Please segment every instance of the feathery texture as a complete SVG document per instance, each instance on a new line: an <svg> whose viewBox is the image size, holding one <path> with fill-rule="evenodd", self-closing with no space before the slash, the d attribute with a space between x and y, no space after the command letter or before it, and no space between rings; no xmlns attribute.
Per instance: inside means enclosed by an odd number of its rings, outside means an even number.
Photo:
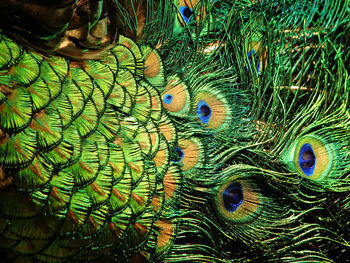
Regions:
<svg viewBox="0 0 350 263"><path fill-rule="evenodd" d="M349 75L350 53L350 4L348 0L315 1L263 0L259 1L199 0L136 1L132 0L56 0L44 1L0 0L0 252L7 262L295 262L345 262L350 244L350 179L349 175L350 153Z"/></svg>

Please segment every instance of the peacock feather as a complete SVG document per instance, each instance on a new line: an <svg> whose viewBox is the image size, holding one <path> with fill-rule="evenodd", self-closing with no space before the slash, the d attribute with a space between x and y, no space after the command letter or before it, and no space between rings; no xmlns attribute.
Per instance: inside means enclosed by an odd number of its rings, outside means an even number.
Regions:
<svg viewBox="0 0 350 263"><path fill-rule="evenodd" d="M141 262L346 262L350 243L350 126L349 99L350 29L350 2L346 0L283 1L179 0L154 1L150 0L52 0L46 1L0 0L0 250L5 262Z"/></svg>

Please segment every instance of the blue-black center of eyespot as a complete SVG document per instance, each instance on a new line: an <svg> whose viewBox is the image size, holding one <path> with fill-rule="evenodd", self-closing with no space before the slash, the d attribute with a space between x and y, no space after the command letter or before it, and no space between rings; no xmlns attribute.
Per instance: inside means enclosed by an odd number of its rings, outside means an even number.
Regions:
<svg viewBox="0 0 350 263"><path fill-rule="evenodd" d="M299 164L301 169L305 175L309 176L313 175L315 169L316 163L316 156L311 145L307 143L301 147L299 154Z"/></svg>
<svg viewBox="0 0 350 263"><path fill-rule="evenodd" d="M230 212L235 212L242 203L244 200L244 196L242 187L240 183L238 182L233 182L226 188L222 194L223 199L223 203L226 210Z"/></svg>
<svg viewBox="0 0 350 263"><path fill-rule="evenodd" d="M173 99L173 95L166 93L163 98L164 103L169 104L171 103Z"/></svg>
<svg viewBox="0 0 350 263"><path fill-rule="evenodd" d="M201 121L205 124L207 124L209 121L212 114L212 111L210 107L204 100L200 100L198 103L197 108L197 115Z"/></svg>
<svg viewBox="0 0 350 263"><path fill-rule="evenodd" d="M179 10L182 17L185 23L188 23L189 21L189 20L193 14L192 8L191 10L189 7L185 6L182 7L181 6Z"/></svg>
<svg viewBox="0 0 350 263"><path fill-rule="evenodd" d="M257 71L257 73L259 73L261 65L260 59L256 51L254 50L256 49L251 49L253 50L249 50L247 56L248 56L249 64L250 65L252 65L252 59L254 59L255 64Z"/></svg>
<svg viewBox="0 0 350 263"><path fill-rule="evenodd" d="M181 148L177 147L175 147L175 151L177 155L178 158L175 159L177 160L173 162L181 162L183 159L185 155Z"/></svg>

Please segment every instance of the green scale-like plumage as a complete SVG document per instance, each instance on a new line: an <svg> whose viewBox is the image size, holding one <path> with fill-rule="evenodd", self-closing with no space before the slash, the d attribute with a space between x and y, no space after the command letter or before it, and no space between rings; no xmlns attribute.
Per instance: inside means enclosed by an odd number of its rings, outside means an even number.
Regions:
<svg viewBox="0 0 350 263"><path fill-rule="evenodd" d="M149 246L149 253L156 249L158 230L154 225L164 207L159 203L152 205L154 195L166 172L172 169L168 159L169 148L162 131L150 128L160 121L161 103L159 92L145 80L140 81L143 76L143 66L141 51L135 43L126 37L120 36L121 43L107 53L101 61L72 62L58 57L42 57L32 52L24 50L2 34L2 45L12 47L2 54L2 67L7 74L2 79L1 129L9 135L1 144L1 159L7 175L13 177L17 190L1 191L1 200L6 201L6 208L2 209L4 217L13 222L18 219L23 226L19 230L17 222L6 227L1 237L4 243L13 242L10 252L31 256L37 260L57 262L71 258L78 260L89 260L111 251L115 251L125 247L125 255L120 254L120 260L144 248L151 238L154 244ZM151 142L150 136L160 138L160 143ZM24 199L20 206L16 205L18 198ZM164 122L168 119L163 113ZM180 173L173 169L174 175ZM93 248L93 254L87 252ZM102 241L108 237L109 242ZM177 175L176 180L182 180Z"/></svg>

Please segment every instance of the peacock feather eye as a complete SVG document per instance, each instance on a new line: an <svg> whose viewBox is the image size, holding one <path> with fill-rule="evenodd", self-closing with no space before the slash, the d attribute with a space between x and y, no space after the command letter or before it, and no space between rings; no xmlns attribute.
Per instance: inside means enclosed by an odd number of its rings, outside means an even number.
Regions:
<svg viewBox="0 0 350 263"><path fill-rule="evenodd" d="M178 25L182 28L191 23L195 21L202 21L204 18L206 14L203 2L202 2L198 0L175 0L175 5L178 9L177 16L177 21L175 21L181 23Z"/></svg>
<svg viewBox="0 0 350 263"><path fill-rule="evenodd" d="M214 90L209 88L205 90L199 92L195 95L194 110L199 121L204 125L209 128L218 131L224 130L226 128L230 125L230 121L231 113L230 105L227 100L222 94L217 92Z"/></svg>
<svg viewBox="0 0 350 263"><path fill-rule="evenodd" d="M157 50L151 48L147 46L142 46L141 49L144 61L144 65L143 72L145 78L154 86L159 87L163 87L165 83L165 81L164 66L161 58Z"/></svg>
<svg viewBox="0 0 350 263"><path fill-rule="evenodd" d="M242 178L237 178L237 176L232 176L225 181L219 188L216 193L216 206L218 210L220 215L226 220L232 221L238 223L245 223L251 221L254 217L261 209L259 209L261 206L261 199L256 187L252 184L250 180Z"/></svg>
<svg viewBox="0 0 350 263"><path fill-rule="evenodd" d="M179 117L183 117L187 116L190 110L191 106L191 99L188 86L176 75L170 77L167 84L165 88L161 95L163 107L172 115Z"/></svg>
<svg viewBox="0 0 350 263"><path fill-rule="evenodd" d="M316 164L316 157L312 147L309 143L303 144L299 152L299 166L304 173L304 174L311 177L314 172Z"/></svg>
<svg viewBox="0 0 350 263"><path fill-rule="evenodd" d="M175 147L175 152L177 156L177 159L173 162L182 162L183 158L184 158L185 154L181 148L177 147Z"/></svg>
<svg viewBox="0 0 350 263"><path fill-rule="evenodd" d="M254 48L250 50L249 50L247 54L249 63L249 66L252 66L253 62L252 62L254 59L254 64L256 68L258 74L260 73L261 65L260 57L259 56Z"/></svg>
<svg viewBox="0 0 350 263"><path fill-rule="evenodd" d="M166 93L163 98L163 102L166 104L171 104L172 100L173 100L174 96L168 93Z"/></svg>
<svg viewBox="0 0 350 263"><path fill-rule="evenodd" d="M205 124L209 124L208 123L211 117L212 113L212 111L210 107L204 100L200 100L197 105L197 115L201 121Z"/></svg>
<svg viewBox="0 0 350 263"><path fill-rule="evenodd" d="M241 184L238 182L233 182L224 190L222 194L223 204L226 210L230 212L235 212L243 202L244 198L243 190Z"/></svg>
<svg viewBox="0 0 350 263"><path fill-rule="evenodd" d="M179 11L184 22L187 24L190 22L190 18L191 18L193 14L193 10L190 8L186 6L181 6L179 9Z"/></svg>
<svg viewBox="0 0 350 263"><path fill-rule="evenodd" d="M198 170L203 167L205 159L205 149L202 142L200 138L196 137L190 137L188 138L181 138L178 140L178 144L174 149L175 152L173 162L180 164L182 170L184 174L192 176L195 175Z"/></svg>
<svg viewBox="0 0 350 263"><path fill-rule="evenodd" d="M298 174L309 179L317 181L321 181L326 178L330 174L335 161L335 152L333 148L332 144L324 142L320 137L313 135L308 135L303 137L294 144L295 145L292 149L291 153L293 156L293 166Z"/></svg>

